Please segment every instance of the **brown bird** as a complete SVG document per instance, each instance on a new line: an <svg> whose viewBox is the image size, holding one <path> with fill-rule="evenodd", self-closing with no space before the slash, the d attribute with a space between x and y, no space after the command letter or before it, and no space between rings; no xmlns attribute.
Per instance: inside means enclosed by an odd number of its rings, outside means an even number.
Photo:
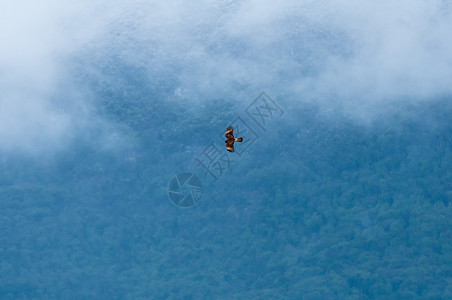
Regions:
<svg viewBox="0 0 452 300"><path fill-rule="evenodd" d="M234 142L242 142L243 140L243 138L235 138L233 134L233 127L231 126L227 128L227 130L225 136L228 139L225 141L226 145L227 151L232 152L234 152Z"/></svg>

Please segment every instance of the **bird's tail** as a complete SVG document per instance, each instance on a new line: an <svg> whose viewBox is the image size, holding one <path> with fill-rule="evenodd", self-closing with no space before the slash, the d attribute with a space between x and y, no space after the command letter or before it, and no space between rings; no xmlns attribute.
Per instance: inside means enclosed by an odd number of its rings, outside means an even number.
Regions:
<svg viewBox="0 0 452 300"><path fill-rule="evenodd" d="M242 142L243 140L243 138L237 138L236 137L235 142Z"/></svg>

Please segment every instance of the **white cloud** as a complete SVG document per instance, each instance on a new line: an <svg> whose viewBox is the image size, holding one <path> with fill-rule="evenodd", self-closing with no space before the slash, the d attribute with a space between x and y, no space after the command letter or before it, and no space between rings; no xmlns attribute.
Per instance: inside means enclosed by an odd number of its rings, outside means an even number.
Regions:
<svg viewBox="0 0 452 300"><path fill-rule="evenodd" d="M81 109L63 110L58 104L63 82L70 82L66 68L73 63L72 58L84 54L100 60L110 56L128 63L148 69L150 82L164 71L178 78L178 92L174 95L195 102L218 97L248 101L262 89L271 94L283 94L295 99L313 99L317 101L334 98L351 107L362 106L405 98L426 99L452 93L452 15L447 1L434 0L372 1L343 0L315 1L286 1L282 2L249 0L245 1L137 1L129 2L100 0L75 4L68 1L47 0L38 2L28 1L3 1L0 7L0 118L0 149L11 149L22 147L33 148L43 144L54 144L70 130L75 119L81 118ZM79 102L89 106L83 98L87 93L65 85L69 93L64 101ZM80 71L92 71L96 66L81 66ZM109 83L114 84L115 78L109 78ZM104 71L96 70L102 76Z"/></svg>
<svg viewBox="0 0 452 300"><path fill-rule="evenodd" d="M98 26L102 23L93 18L93 9L98 5L75 5L58 1L46 0L48 1L3 1L0 5L0 38L2 46L0 48L0 150L14 150L19 149L26 152L44 151L61 145L70 130L73 119L86 116L78 115L79 111L66 111L61 108L60 102L69 100L83 102L82 93L77 93L65 84L66 66L67 60L85 45L94 39L103 29ZM65 88L67 93L61 93L63 83Z"/></svg>
<svg viewBox="0 0 452 300"><path fill-rule="evenodd" d="M448 82L452 75L452 36L447 34L452 28L452 20L450 12L446 11L439 1L358 2L348 1L342 5L338 5L337 15L334 19L333 24L342 27L353 42L353 55L345 59L338 59L332 58L332 67L325 71L317 78L319 82L329 84L328 89L337 93L343 97L361 97L366 96L371 100L393 99L399 97L427 98L451 92L452 86Z"/></svg>

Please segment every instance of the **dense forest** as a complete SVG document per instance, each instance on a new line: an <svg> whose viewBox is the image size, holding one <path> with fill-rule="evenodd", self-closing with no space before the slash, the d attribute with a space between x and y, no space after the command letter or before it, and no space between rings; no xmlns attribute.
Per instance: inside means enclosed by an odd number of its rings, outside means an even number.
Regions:
<svg viewBox="0 0 452 300"><path fill-rule="evenodd" d="M0 245L0 300L7 299L328 299L452 299L452 1L339 1L257 1L253 0L157 1L68 1L49 0L43 1L3 1L0 5ZM202 194L195 205L183 208L170 199L173 178L181 173L196 175L202 184ZM209 145L214 145L227 167L214 179L199 162ZM243 142L236 142L234 154L225 151L225 130L230 124ZM262 115L252 113L262 91L280 108L272 110L257 106Z"/></svg>
<svg viewBox="0 0 452 300"><path fill-rule="evenodd" d="M74 131L66 146L56 151L32 156L18 151L1 153L0 161L0 299L66 298L119 299L443 299L452 298L452 125L452 105L449 97L426 101L401 101L365 122L350 115L333 100L327 105L292 99L266 91L285 111L284 115L268 124L267 132L257 130L260 137L215 183L204 176L193 160L212 140L218 141L220 134L235 117L243 115L248 104L213 96L197 106L170 98L175 87L167 84L170 80L147 83L139 71L120 66L111 74L124 80L117 86L80 76L80 82L92 82L96 113L111 125L95 126L90 134ZM179 172L196 172L204 183L204 190L200 202L192 208L178 208L167 198L168 181ZM95 138L109 130L118 134L107 140ZM249 96L250 103L261 91Z"/></svg>

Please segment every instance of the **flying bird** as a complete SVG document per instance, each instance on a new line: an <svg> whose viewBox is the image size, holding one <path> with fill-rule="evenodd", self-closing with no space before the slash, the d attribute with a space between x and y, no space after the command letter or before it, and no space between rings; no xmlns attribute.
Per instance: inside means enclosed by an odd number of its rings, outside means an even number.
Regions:
<svg viewBox="0 0 452 300"><path fill-rule="evenodd" d="M243 140L243 138L235 138L233 134L233 127L231 126L227 128L227 130L225 136L227 139L225 142L227 151L232 152L234 152L234 142L242 142Z"/></svg>

